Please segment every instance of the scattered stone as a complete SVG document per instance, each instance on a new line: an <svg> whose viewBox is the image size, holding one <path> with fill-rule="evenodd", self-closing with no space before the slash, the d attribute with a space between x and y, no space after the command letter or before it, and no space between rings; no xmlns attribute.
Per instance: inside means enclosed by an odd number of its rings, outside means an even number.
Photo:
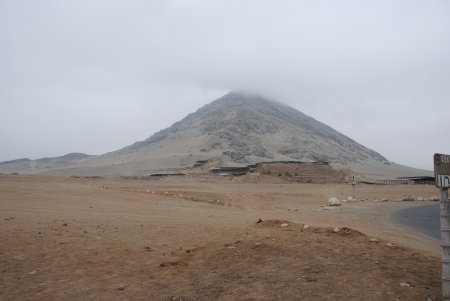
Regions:
<svg viewBox="0 0 450 301"><path fill-rule="evenodd" d="M34 275L38 273L38 272L34 270L34 271L27 273L30 275Z"/></svg>
<svg viewBox="0 0 450 301"><path fill-rule="evenodd" d="M438 201L441 199L439 197L435 196L433 197L432 198L431 196L430 201Z"/></svg>
<svg viewBox="0 0 450 301"><path fill-rule="evenodd" d="M64 224L61 225L63 226L68 226L68 223L64 223Z"/></svg>
<svg viewBox="0 0 450 301"><path fill-rule="evenodd" d="M396 245L390 243L386 243L386 246L391 247L396 247Z"/></svg>
<svg viewBox="0 0 450 301"><path fill-rule="evenodd" d="M306 230L310 228L311 227L307 224L305 224L304 226L303 224L303 229Z"/></svg>
<svg viewBox="0 0 450 301"><path fill-rule="evenodd" d="M327 206L341 206L341 202L336 198L333 197L329 199L327 204L329 205Z"/></svg>
<svg viewBox="0 0 450 301"><path fill-rule="evenodd" d="M254 244L257 246L259 245L262 244L258 242Z"/></svg>
<svg viewBox="0 0 450 301"><path fill-rule="evenodd" d="M267 238L271 238L272 237L268 235L264 236Z"/></svg>
<svg viewBox="0 0 450 301"><path fill-rule="evenodd" d="M340 228L335 227L333 230L334 233L338 233L340 230Z"/></svg>
<svg viewBox="0 0 450 301"><path fill-rule="evenodd" d="M121 291L125 290L126 286L123 284L121 284L117 286L117 290Z"/></svg>
<svg viewBox="0 0 450 301"><path fill-rule="evenodd" d="M384 202L388 202L389 201L388 198L384 198L380 201Z"/></svg>
<svg viewBox="0 0 450 301"><path fill-rule="evenodd" d="M415 199L418 201L424 201L424 197L420 196L419 196Z"/></svg>
<svg viewBox="0 0 450 301"><path fill-rule="evenodd" d="M347 199L348 202L353 202L354 200L355 199L351 196L348 196Z"/></svg>
<svg viewBox="0 0 450 301"><path fill-rule="evenodd" d="M402 201L413 201L416 200L412 197L414 196L409 195L404 197L403 196Z"/></svg>
<svg viewBox="0 0 450 301"><path fill-rule="evenodd" d="M412 288L413 287L410 283L404 282L403 282L399 284L401 285L399 286L407 288Z"/></svg>
<svg viewBox="0 0 450 301"><path fill-rule="evenodd" d="M256 223L258 224L262 222L263 222L263 221L260 217Z"/></svg>
<svg viewBox="0 0 450 301"><path fill-rule="evenodd" d="M379 240L375 238L371 238L370 241L371 242L379 242Z"/></svg>
<svg viewBox="0 0 450 301"><path fill-rule="evenodd" d="M279 226L282 227L286 227L289 225L287 223L283 223Z"/></svg>

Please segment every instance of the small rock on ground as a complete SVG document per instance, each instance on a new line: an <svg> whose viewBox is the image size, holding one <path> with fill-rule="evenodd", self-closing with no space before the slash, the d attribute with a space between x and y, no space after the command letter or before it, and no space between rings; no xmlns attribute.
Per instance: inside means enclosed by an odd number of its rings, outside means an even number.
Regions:
<svg viewBox="0 0 450 301"><path fill-rule="evenodd" d="M341 202L336 198L333 197L329 199L327 203L329 207L330 206L340 206L341 204Z"/></svg>
<svg viewBox="0 0 450 301"><path fill-rule="evenodd" d="M406 282L402 282L401 284L400 282L400 286L407 288L411 288L414 287L410 284Z"/></svg>

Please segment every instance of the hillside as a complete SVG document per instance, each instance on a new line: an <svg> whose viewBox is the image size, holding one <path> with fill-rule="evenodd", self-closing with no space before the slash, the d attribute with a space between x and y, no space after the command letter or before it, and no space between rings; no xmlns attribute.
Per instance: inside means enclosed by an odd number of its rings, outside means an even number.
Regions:
<svg viewBox="0 0 450 301"><path fill-rule="evenodd" d="M44 158L33 160L26 158L19 159L10 161L0 162L0 172L5 173L38 173L61 168L65 168L73 165L92 156L81 153L71 153L63 156L51 158Z"/></svg>
<svg viewBox="0 0 450 301"><path fill-rule="evenodd" d="M85 158L73 161L68 164L52 164L45 170L33 168L29 170L22 169L18 172L33 173L99 175L139 175L170 168L190 168L195 161L213 159L220 160L226 165L244 165L264 161L284 161L288 160L309 162L316 161L325 161L341 168L364 169L377 169L377 175L389 168L393 171L398 168L377 152L367 148L324 124L291 107L260 96L245 93L231 92L192 113L173 125L154 134L144 141L140 141L122 149L99 156ZM7 167L10 172L12 164L5 164L0 167L0 173ZM410 168L405 167L399 175L404 175Z"/></svg>

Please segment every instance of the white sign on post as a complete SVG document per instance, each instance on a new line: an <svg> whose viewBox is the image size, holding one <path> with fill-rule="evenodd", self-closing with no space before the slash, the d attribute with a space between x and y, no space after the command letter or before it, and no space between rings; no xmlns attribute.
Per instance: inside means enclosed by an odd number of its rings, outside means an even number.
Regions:
<svg viewBox="0 0 450 301"><path fill-rule="evenodd" d="M438 175L436 178L436 186L438 187L445 188L449 188L450 186L450 175Z"/></svg>

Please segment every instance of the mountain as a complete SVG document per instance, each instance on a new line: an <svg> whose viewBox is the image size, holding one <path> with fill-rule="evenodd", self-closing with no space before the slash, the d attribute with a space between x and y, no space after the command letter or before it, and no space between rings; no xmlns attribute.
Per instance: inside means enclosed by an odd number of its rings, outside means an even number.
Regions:
<svg viewBox="0 0 450 301"><path fill-rule="evenodd" d="M259 96L232 92L205 106L170 127L159 132L142 142L139 142L121 151L152 151L164 144L182 145L184 150L200 159L219 158L228 163L241 163L245 164L271 160L323 161L344 163L365 161L369 159L383 162L387 161L383 156L359 144L328 126L290 107ZM164 154L172 153L175 157L179 150L173 151L164 148Z"/></svg>
<svg viewBox="0 0 450 301"><path fill-rule="evenodd" d="M189 168L198 160L218 159L225 165L244 165L264 161L327 161L340 168L365 169L367 173L375 169L377 174L388 168L403 169L400 175L404 175L408 168L395 165L373 150L369 149L322 123L289 106L252 94L232 92L202 107L171 126L156 133L144 141L140 141L119 150L99 156L83 158L65 166L51 166L44 173L72 175L140 175L170 168ZM44 172L42 169L35 169L29 172ZM0 164L0 173L4 169Z"/></svg>
<svg viewBox="0 0 450 301"><path fill-rule="evenodd" d="M26 158L19 159L10 161L0 162L0 172L7 173L13 173L17 172L24 173L37 173L55 169L62 168L73 165L82 160L89 158L90 156L86 154L80 153L71 153L63 156L51 158L44 158L33 160Z"/></svg>

